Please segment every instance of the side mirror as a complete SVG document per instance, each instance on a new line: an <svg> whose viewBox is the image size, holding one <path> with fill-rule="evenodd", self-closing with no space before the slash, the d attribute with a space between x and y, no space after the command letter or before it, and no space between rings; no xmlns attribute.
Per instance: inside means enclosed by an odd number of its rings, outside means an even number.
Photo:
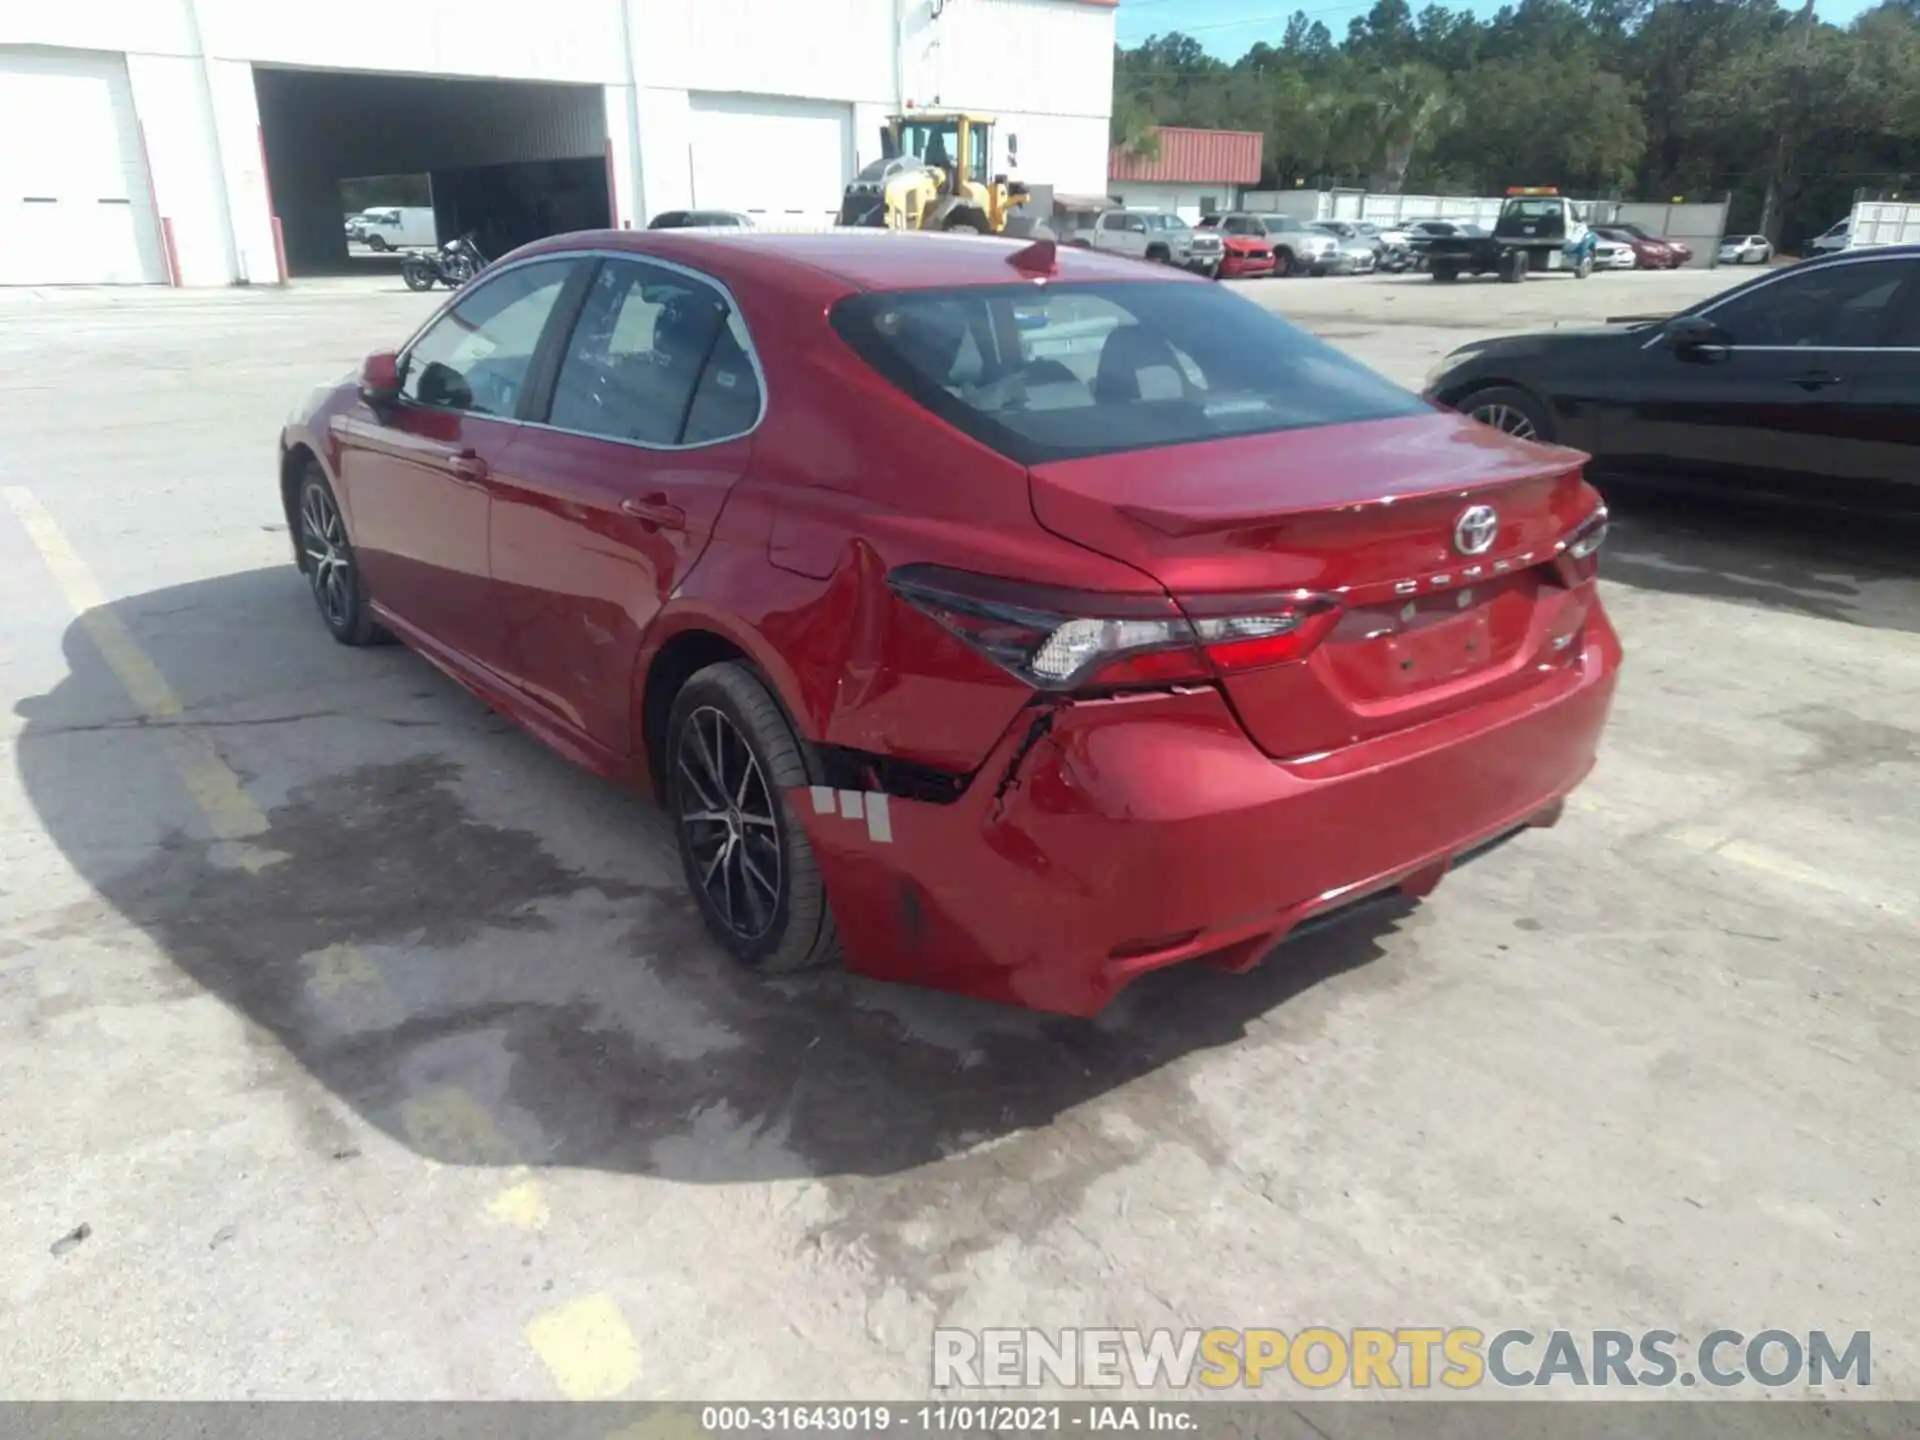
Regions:
<svg viewBox="0 0 1920 1440"><path fill-rule="evenodd" d="M1007 137L1007 152L1011 163L1017 163L1018 151L1018 143L1017 134L1009 133Z"/></svg>
<svg viewBox="0 0 1920 1440"><path fill-rule="evenodd" d="M1663 328L1663 337L1668 347L1680 355L1708 350L1722 350L1728 345L1728 335L1704 316L1684 315L1668 321Z"/></svg>
<svg viewBox="0 0 1920 1440"><path fill-rule="evenodd" d="M363 360L358 383L362 398L376 410L388 408L397 402L400 394L401 380L398 358L396 352L376 352Z"/></svg>

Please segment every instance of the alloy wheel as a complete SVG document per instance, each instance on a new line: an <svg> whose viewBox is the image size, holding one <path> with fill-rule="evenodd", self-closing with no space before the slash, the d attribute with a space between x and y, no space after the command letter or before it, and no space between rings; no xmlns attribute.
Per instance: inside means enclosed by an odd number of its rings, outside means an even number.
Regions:
<svg viewBox="0 0 1920 1440"><path fill-rule="evenodd" d="M1471 418L1519 439L1537 439L1538 435L1536 427L1531 419L1523 412L1509 405L1494 403L1476 407L1468 412Z"/></svg>
<svg viewBox="0 0 1920 1440"><path fill-rule="evenodd" d="M687 717L677 748L676 762L679 773L679 823L694 860L698 880L713 911L737 935L750 941L766 934L777 917L782 889L782 846L777 801L746 738L720 709L703 705Z"/></svg>
<svg viewBox="0 0 1920 1440"><path fill-rule="evenodd" d="M308 577L319 608L329 625L339 631L346 628L352 617L354 575L352 561L339 511L327 489L318 483L307 485L302 498L302 547L307 560Z"/></svg>

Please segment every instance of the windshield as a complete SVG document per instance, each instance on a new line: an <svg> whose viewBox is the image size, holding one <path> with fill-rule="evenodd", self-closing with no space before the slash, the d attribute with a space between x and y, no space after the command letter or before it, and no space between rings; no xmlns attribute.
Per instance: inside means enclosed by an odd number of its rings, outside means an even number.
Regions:
<svg viewBox="0 0 1920 1440"><path fill-rule="evenodd" d="M937 122L913 121L902 125L901 140L903 154L935 166L960 166L968 171L972 179L983 183L987 180L989 133L984 127L971 127L971 157L960 155L959 124L955 119Z"/></svg>
<svg viewBox="0 0 1920 1440"><path fill-rule="evenodd" d="M1528 219L1556 218L1562 214L1562 203L1556 198L1508 200L1503 207L1501 216Z"/></svg>
<svg viewBox="0 0 1920 1440"><path fill-rule="evenodd" d="M837 332L875 369L929 410L970 436L1023 464L1423 413L1420 400L1252 302L1215 287L1161 282L1017 285L859 295L839 302L830 315Z"/></svg>

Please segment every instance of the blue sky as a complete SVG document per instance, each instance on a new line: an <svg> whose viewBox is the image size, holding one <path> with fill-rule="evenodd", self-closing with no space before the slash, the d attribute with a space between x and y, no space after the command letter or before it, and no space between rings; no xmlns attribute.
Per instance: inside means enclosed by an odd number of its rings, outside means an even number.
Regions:
<svg viewBox="0 0 1920 1440"><path fill-rule="evenodd" d="M1326 24L1337 40L1344 35L1349 20L1370 10L1373 0L1255 0L1119 0L1118 39L1123 46L1132 46L1152 34L1178 30L1193 36L1209 50L1231 60L1239 57L1248 47L1262 39L1278 44L1292 10L1301 9ZM1816 0L1816 14L1829 23L1844 24L1877 0ZM1467 0L1474 12L1491 16L1503 0ZM1417 14L1427 0L1408 0Z"/></svg>

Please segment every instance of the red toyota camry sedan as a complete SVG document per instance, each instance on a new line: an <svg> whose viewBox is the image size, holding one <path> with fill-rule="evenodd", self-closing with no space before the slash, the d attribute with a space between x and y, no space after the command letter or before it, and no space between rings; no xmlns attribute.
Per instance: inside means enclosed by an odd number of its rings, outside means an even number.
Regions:
<svg viewBox="0 0 1920 1440"><path fill-rule="evenodd" d="M1549 823L1593 763L1621 655L1594 583L1606 516L1575 452L1530 444L1427 404L1221 286L1121 258L990 237L658 231L579 234L538 242L493 265L405 343L318 399L282 434L281 486L299 563L332 636L355 646L392 635L583 766L654 792L676 822L688 883L719 943L762 973L824 965L1071 1014L1091 1015L1142 972L1197 960L1244 970L1296 926L1387 891L1424 895L1457 858L1523 826Z"/></svg>

